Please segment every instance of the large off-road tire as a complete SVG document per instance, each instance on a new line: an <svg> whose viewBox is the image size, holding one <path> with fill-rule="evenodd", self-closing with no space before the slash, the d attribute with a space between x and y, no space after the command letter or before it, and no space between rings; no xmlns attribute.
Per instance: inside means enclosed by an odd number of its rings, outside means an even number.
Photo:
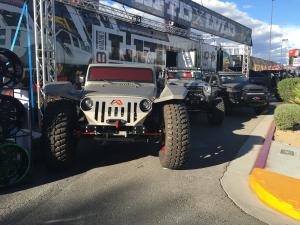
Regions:
<svg viewBox="0 0 300 225"><path fill-rule="evenodd" d="M221 125L223 122L225 118L225 103L223 99L223 98L219 98L221 97L215 99L207 113L207 117L209 124L214 125Z"/></svg>
<svg viewBox="0 0 300 225"><path fill-rule="evenodd" d="M51 170L59 170L64 169L72 164L75 158L75 151L76 145L75 130L77 122L76 106L70 102L66 100L56 100L48 104L45 113L43 123L43 131L44 151L44 155L46 163L47 168Z"/></svg>
<svg viewBox="0 0 300 225"><path fill-rule="evenodd" d="M254 109L254 113L257 115L259 115L265 112L265 110L266 112L269 106L268 104L267 106L263 106L255 107Z"/></svg>
<svg viewBox="0 0 300 225"><path fill-rule="evenodd" d="M163 110L164 121L163 124L164 136L161 144L161 148L159 153L159 157L162 167L175 170L178 169L182 169L188 159L190 151L190 127L188 115L185 105L175 103L173 104L168 104L164 105Z"/></svg>
<svg viewBox="0 0 300 225"><path fill-rule="evenodd" d="M231 103L230 100L225 98L224 100L225 106L225 116L231 116L233 114L234 108L234 104Z"/></svg>

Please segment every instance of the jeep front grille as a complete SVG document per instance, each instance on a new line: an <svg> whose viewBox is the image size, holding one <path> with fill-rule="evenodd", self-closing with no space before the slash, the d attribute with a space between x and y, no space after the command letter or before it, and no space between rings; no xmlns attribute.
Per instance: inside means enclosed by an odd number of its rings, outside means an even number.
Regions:
<svg viewBox="0 0 300 225"><path fill-rule="evenodd" d="M125 121L130 124L130 123L135 122L138 120L138 102L129 102L127 103L127 107L123 106L111 106L111 104L107 102L103 101L104 102L97 101L95 104L95 112L94 117L95 121L102 123L107 123L107 121L116 119Z"/></svg>
<svg viewBox="0 0 300 225"><path fill-rule="evenodd" d="M140 125L151 111L145 112L142 111L139 105L144 98L140 97L136 97L120 96L116 97L106 96L87 96L94 102L92 109L88 110L83 110L86 120L87 118L88 125L93 126L115 126L117 121L120 126L136 126Z"/></svg>
<svg viewBox="0 0 300 225"><path fill-rule="evenodd" d="M203 95L204 95L204 91L202 90L192 90L188 92L188 95L194 96L195 95L200 95L198 94Z"/></svg>

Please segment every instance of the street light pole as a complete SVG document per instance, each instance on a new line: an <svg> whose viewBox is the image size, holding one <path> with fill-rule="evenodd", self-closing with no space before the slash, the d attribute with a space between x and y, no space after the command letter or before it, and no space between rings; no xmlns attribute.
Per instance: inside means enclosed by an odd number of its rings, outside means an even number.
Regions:
<svg viewBox="0 0 300 225"><path fill-rule="evenodd" d="M281 48L281 63L283 66L283 43L288 41L288 39L282 39Z"/></svg>
<svg viewBox="0 0 300 225"><path fill-rule="evenodd" d="M273 60L272 59L272 35L273 19L274 3L275 0L270 0L272 1L271 16L270 30L270 34L269 47L269 61Z"/></svg>

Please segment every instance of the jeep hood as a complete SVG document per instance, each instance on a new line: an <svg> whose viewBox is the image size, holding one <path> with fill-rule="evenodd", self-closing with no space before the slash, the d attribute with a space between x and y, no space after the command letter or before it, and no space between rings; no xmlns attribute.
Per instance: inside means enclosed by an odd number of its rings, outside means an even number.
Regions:
<svg viewBox="0 0 300 225"><path fill-rule="evenodd" d="M170 79L169 81L168 79L168 84L171 85L176 85L186 87L187 89L191 88L202 87L209 85L205 82L200 80L188 79L184 80L176 79Z"/></svg>
<svg viewBox="0 0 300 225"><path fill-rule="evenodd" d="M223 84L223 86L227 88L228 91L238 92L243 91L259 91L266 92L267 90L264 86L253 84L248 83L250 82L244 82L242 83L233 83Z"/></svg>
<svg viewBox="0 0 300 225"><path fill-rule="evenodd" d="M126 96L151 98L156 97L156 88L153 83L153 85L146 84L148 85L140 85L142 86L131 84L128 85L124 84L96 84L86 85L84 92L84 95L89 96Z"/></svg>

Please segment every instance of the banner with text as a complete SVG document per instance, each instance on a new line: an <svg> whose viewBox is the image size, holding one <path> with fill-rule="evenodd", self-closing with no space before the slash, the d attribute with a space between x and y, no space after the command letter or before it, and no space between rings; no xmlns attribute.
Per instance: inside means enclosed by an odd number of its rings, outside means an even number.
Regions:
<svg viewBox="0 0 300 225"><path fill-rule="evenodd" d="M115 0L115 1L128 6L145 12L174 22L183 27L188 28L192 28L230 40L243 44L250 45L252 46L252 31L251 29L224 16L194 2L190 0Z"/></svg>

